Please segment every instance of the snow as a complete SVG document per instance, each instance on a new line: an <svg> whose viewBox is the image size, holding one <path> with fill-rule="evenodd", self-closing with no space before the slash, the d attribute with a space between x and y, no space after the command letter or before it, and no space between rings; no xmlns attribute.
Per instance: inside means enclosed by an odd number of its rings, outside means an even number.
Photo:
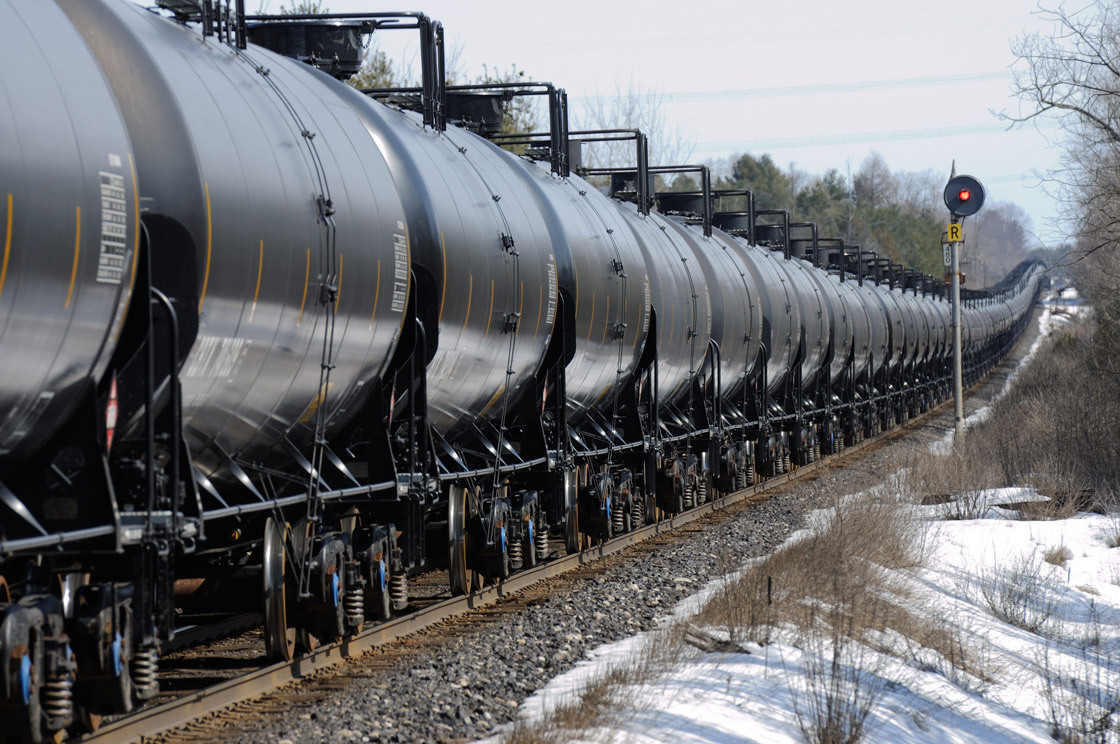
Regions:
<svg viewBox="0 0 1120 744"><path fill-rule="evenodd" d="M1024 521L1007 505L1044 498L1030 488L980 491L982 519L945 521L946 505L912 506L912 517L928 524L926 558L922 568L894 572L910 609L950 630L974 659L968 667L981 676L963 672L935 652L889 629L873 636L875 649L852 641L842 647L838 677L877 693L868 717L866 741L887 743L938 742L961 744L1052 742L1052 719L1077 716L1071 697L1056 685L1062 676L1081 679L1081 692L1104 690L1120 705L1120 548L1108 547L1120 538L1120 515L1081 514L1057 521ZM740 643L737 651L705 653L687 646L684 659L658 666L653 674L633 675L608 723L579 734L575 741L793 744L807 741L802 729L813 687L828 678L834 650L828 637L814 640L789 628L779 628L768 646ZM557 706L575 700L588 683L620 667L640 668L666 641L666 628L692 617L732 576L712 581L701 592L681 602L659 628L599 649L524 702L518 716L532 727ZM1022 608L1040 626L1033 633L996 617L1000 588L1024 594ZM1048 306L1042 314L1040 339L1048 333L1053 316ZM809 530L827 521L819 512L807 520ZM1099 741L1118 742L1115 728L1103 738ZM711 635L727 639L727 632L709 627ZM804 539L806 529L789 539Z"/></svg>
<svg viewBox="0 0 1120 744"><path fill-rule="evenodd" d="M997 742L1051 742L1043 667L1074 668L1085 659L1080 649L1095 632L1101 634L1101 648L1112 653L1101 668L1118 686L1120 667L1120 549L1109 548L1106 540L1120 531L1120 519L1090 513L1056 521L1017 521L1008 510L993 506L984 520L940 521L940 506L915 507L915 517L935 522L926 568L898 575L924 610L957 628L966 647L973 648L992 678L989 682L960 672L928 649L922 649L898 635L881 634L877 640L895 653L885 654L860 645L854 655L867 686L883 690L868 719L870 742L942 742L986 744ZM741 653L697 653L628 691L626 707L611 718L610 729L587 732L586 741L651 742L753 742L771 744L803 742L797 711L804 712L806 691L814 672L828 667L828 641L798 646L791 630L769 645L743 644ZM537 720L555 706L573 699L588 682L621 665L637 664L659 640L659 629L597 649L590 657L527 700L521 710L522 720ZM1025 567L1037 571L1041 603L1054 611L1041 633L1030 633L995 618L980 589ZM717 580L675 609L676 619L689 617L723 580ZM1023 501L1023 488L990 492L992 504ZM1041 556L1064 545L1071 553L1064 568L1044 562Z"/></svg>

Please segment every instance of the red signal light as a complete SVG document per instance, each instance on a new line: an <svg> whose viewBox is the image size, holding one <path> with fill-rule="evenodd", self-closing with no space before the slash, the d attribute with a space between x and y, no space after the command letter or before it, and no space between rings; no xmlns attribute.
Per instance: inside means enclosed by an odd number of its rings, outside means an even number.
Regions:
<svg viewBox="0 0 1120 744"><path fill-rule="evenodd" d="M944 189L943 195L944 201L951 214L957 217L966 217L976 214L982 206L985 200L985 190L978 180L971 176L966 175L952 176Z"/></svg>

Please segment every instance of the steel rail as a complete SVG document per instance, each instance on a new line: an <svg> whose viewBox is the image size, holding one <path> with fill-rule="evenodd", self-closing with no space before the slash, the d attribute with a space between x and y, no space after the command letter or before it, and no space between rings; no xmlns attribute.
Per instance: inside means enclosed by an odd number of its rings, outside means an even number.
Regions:
<svg viewBox="0 0 1120 744"><path fill-rule="evenodd" d="M713 499L701 505L586 549L513 574L510 578L465 596L453 597L367 629L353 636L320 647L289 662L276 663L205 689L186 694L166 703L133 713L74 740L81 743L118 744L139 742L305 678L374 648L436 625L446 620L495 603L533 585L594 562L650 538L670 531L835 464L873 445L895 439L917 425L944 412L954 403L951 397L901 425L881 432L835 454L728 495ZM1000 368L1005 356L966 392L969 398Z"/></svg>

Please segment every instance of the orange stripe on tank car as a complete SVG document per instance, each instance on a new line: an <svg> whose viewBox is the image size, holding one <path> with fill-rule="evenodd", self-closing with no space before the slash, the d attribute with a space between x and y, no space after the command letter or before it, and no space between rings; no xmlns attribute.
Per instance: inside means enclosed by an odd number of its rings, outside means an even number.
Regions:
<svg viewBox="0 0 1120 744"><path fill-rule="evenodd" d="M491 295L486 329L483 337L488 337L493 317L493 310L495 295L495 280L491 279Z"/></svg>
<svg viewBox="0 0 1120 744"><path fill-rule="evenodd" d="M612 387L613 385L612 383L608 383L599 394L592 403L592 407L596 406L606 394Z"/></svg>
<svg viewBox="0 0 1120 744"><path fill-rule="evenodd" d="M12 238L13 216L13 194L9 193L6 200L7 208L7 215L5 235L2 263L0 263L0 296L2 294L6 280L6 276L9 262Z"/></svg>
<svg viewBox="0 0 1120 744"><path fill-rule="evenodd" d="M76 226L74 256L71 276L65 301L64 308L68 308L71 303L79 262L81 239L81 206L76 206Z"/></svg>
<svg viewBox="0 0 1120 744"><path fill-rule="evenodd" d="M198 311L201 312L207 290L211 264L212 244L213 233L212 228L212 216L210 195L208 187L208 183L204 183L204 191L206 208L207 228L207 250L203 282L199 300ZM300 318L302 317L302 305L301 307ZM304 297L306 298L306 283Z"/></svg>
<svg viewBox="0 0 1120 744"><path fill-rule="evenodd" d="M135 280L138 264L140 233L140 218L139 195L137 184L137 179L134 161L131 153L129 156L131 180L132 179L134 203L134 238L133 259L131 272L130 287L135 286ZM123 326L123 314L122 316L122 328Z"/></svg>
<svg viewBox="0 0 1120 744"><path fill-rule="evenodd" d="M539 330L539 326L543 309L543 285L539 287L539 297L538 314L534 334L534 339L538 336Z"/></svg>
<svg viewBox="0 0 1120 744"><path fill-rule="evenodd" d="M381 261L377 259L377 268L375 286L375 296L370 319L370 324L369 328L372 329L376 313L379 295L380 285Z"/></svg>
<svg viewBox="0 0 1120 744"><path fill-rule="evenodd" d="M589 321L589 331L587 335L587 341L589 342L591 335L593 331L593 326L595 314L596 297L593 292L592 300L591 317Z"/></svg>
<svg viewBox="0 0 1120 744"><path fill-rule="evenodd" d="M473 295L473 274L469 274L468 295L468 301L462 332L465 333L469 319Z"/></svg>
<svg viewBox="0 0 1120 744"><path fill-rule="evenodd" d="M505 390L505 385L501 385L480 413L481 416L487 413L499 399Z"/></svg>
<svg viewBox="0 0 1120 744"><path fill-rule="evenodd" d="M407 308L411 295L411 243L409 231L407 225L405 227L406 251L406 259L409 270L409 280L406 284L405 307ZM401 312L401 323L400 328L403 329L405 313Z"/></svg>
<svg viewBox="0 0 1120 744"><path fill-rule="evenodd" d="M253 319L258 300L263 270L263 240L261 240L259 244L259 251L258 272L253 300L250 314L248 322L251 323Z"/></svg>
<svg viewBox="0 0 1120 744"><path fill-rule="evenodd" d="M437 324L441 322L445 302L447 283L447 269L446 248L444 236L442 230L440 233L441 248L443 263L443 273L440 305L437 320Z"/></svg>
<svg viewBox="0 0 1120 744"><path fill-rule="evenodd" d="M310 249L307 249L306 265L305 272L305 279L303 287L303 295L301 301L301 305L297 321L297 327L301 325L302 319L306 301L308 284L309 282L310 254Z"/></svg>

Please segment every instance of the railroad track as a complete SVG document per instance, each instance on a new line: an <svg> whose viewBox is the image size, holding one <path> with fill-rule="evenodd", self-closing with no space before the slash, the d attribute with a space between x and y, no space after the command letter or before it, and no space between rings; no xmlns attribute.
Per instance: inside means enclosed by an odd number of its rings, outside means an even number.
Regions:
<svg viewBox="0 0 1120 744"><path fill-rule="evenodd" d="M146 740L291 684L396 640L428 630L473 611L491 608L489 612L478 613L477 623L488 623L487 617L502 614L491 609L505 600L513 612L548 595L548 582L568 573L577 581L599 573L594 563L635 545L659 537L664 539L684 526L744 501L763 499L771 491L881 445L948 409L952 401L942 404L900 426L881 433L832 456L720 498L574 554L555 558L469 595L446 599L417 597L422 606L392 620L374 625L351 637L325 645L292 660L244 671L245 667L256 666L264 652L258 629L237 633L260 623L259 615L241 614L213 624L189 629L175 641L175 649L227 635L207 647L209 664L200 664L200 655L189 656L188 664L173 660L160 674L162 690L157 703L104 725L97 731L77 738L82 743L114 744ZM323 696L323 691L303 692L298 688L280 697L284 706L312 704ZM366 676L370 672L358 670L356 676ZM429 594L436 594L433 587L427 587ZM174 656L187 654L180 650Z"/></svg>

